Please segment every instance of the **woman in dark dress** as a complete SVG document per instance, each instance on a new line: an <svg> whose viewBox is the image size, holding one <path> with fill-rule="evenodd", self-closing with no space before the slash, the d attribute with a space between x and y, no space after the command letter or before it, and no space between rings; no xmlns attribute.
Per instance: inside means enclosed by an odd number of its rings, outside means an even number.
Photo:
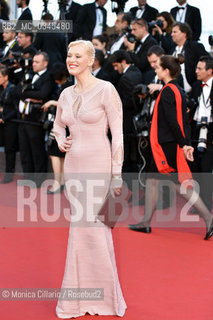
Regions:
<svg viewBox="0 0 213 320"><path fill-rule="evenodd" d="M18 136L17 129L17 122L11 122L11 119L17 118L17 108L19 99L17 90L15 86L8 80L9 74L9 70L6 66L2 65L0 68L0 84L3 88L0 98L0 122L1 130L3 134L3 143L5 151L5 163L6 161L5 175L1 183L7 183L12 182L15 169L16 155L17 147L18 143L17 136Z"/></svg>
<svg viewBox="0 0 213 320"><path fill-rule="evenodd" d="M150 139L153 158L148 169L149 175L146 183L145 198L145 214L141 223L134 225L130 225L130 229L146 233L151 233L150 223L155 210L158 197L158 188L159 180L171 176L176 185L176 189L180 192L180 187L186 186L184 197L190 202L194 201L194 205L198 210L200 216L205 220L207 231L205 240L209 239L213 234L213 217L199 196L193 188L194 185L189 167L187 161L193 161L193 147L190 146L189 135L189 125L187 117L185 95L178 83L176 79L180 73L180 65L183 61L181 54L178 59L172 56L164 56L160 57L157 65L156 72L159 79L164 81L165 85L160 92L156 101L154 108L150 134ZM186 183L191 182L187 188ZM178 173L174 175L171 173Z"/></svg>
<svg viewBox="0 0 213 320"><path fill-rule="evenodd" d="M51 100L50 100L43 105L43 110L48 112L48 124L49 128L47 128L49 132L48 133L47 146L48 144L48 153L51 161L52 167L54 174L54 183L47 191L48 194L58 193L62 190L64 185L63 170L65 153L62 153L59 149L54 135L53 128L53 123L55 119L57 104L58 106L58 99L62 91L67 87L73 84L71 80L65 64L61 63L55 63L51 73L54 80L58 87Z"/></svg>

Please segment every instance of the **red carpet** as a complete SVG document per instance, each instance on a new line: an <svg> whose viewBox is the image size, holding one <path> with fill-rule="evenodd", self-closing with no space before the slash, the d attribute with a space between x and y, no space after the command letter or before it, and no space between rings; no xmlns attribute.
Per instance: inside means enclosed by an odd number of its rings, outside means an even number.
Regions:
<svg viewBox="0 0 213 320"><path fill-rule="evenodd" d="M124 319L131 320L213 320L212 306L213 292L213 240L203 241L205 230L186 232L182 232L180 228L176 231L154 228L152 234L144 234L131 231L126 228L116 228L113 232L119 275L125 299L128 307ZM68 228L28 227L23 228L13 227L8 227L8 218L15 214L14 204L9 201L15 198L15 182L6 186L0 186L1 201L0 258L0 278L1 288L60 288L64 270L68 232ZM56 301L4 301L1 297L0 306L0 319L11 320L48 320L57 319L55 312ZM81 319L118 319L117 317L103 316L88 316L81 317Z"/></svg>

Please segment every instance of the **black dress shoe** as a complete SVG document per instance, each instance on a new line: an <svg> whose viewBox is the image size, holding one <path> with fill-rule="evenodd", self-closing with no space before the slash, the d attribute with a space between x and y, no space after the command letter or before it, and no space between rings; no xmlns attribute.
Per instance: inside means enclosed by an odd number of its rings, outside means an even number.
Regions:
<svg viewBox="0 0 213 320"><path fill-rule="evenodd" d="M213 236L213 220L211 224L211 225L208 232L207 232L205 237L204 240L207 240Z"/></svg>
<svg viewBox="0 0 213 320"><path fill-rule="evenodd" d="M147 227L142 224L144 223L139 223L137 224L130 224L129 227L131 230L136 231L137 231L145 233L151 233L151 227L147 226Z"/></svg>

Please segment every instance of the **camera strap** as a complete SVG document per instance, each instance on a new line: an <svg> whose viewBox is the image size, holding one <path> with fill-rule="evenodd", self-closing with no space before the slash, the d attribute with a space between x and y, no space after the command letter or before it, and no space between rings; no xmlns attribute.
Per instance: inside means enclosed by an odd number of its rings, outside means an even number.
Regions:
<svg viewBox="0 0 213 320"><path fill-rule="evenodd" d="M206 101L205 102L204 92L203 94L203 89L202 87L202 92L201 92L203 103L205 107L206 108L212 107L211 106L209 102L210 102L210 93Z"/></svg>
<svg viewBox="0 0 213 320"><path fill-rule="evenodd" d="M7 100L8 98L8 97L10 90L11 84L12 83L8 82L8 85L5 91L5 96L4 94L3 100Z"/></svg>

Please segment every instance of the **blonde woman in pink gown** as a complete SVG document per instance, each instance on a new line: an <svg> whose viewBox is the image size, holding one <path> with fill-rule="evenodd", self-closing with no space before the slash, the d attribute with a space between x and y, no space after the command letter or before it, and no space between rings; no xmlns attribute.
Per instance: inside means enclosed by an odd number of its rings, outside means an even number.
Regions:
<svg viewBox="0 0 213 320"><path fill-rule="evenodd" d="M71 206L71 219L64 276L62 285L62 289L103 289L103 300L83 300L67 300L59 299L57 304L56 311L57 316L64 319L73 318L87 314L110 315L124 316L126 306L121 289L117 272L111 229L97 219L97 214L109 189L114 196L120 196L122 182L121 173L123 157L122 107L118 94L113 85L109 82L97 79L91 73L91 67L94 61L95 49L90 41L79 40L68 44L67 66L69 73L75 76L77 81L76 85L67 88L61 93L58 103L56 119L54 125L54 130L59 149L66 153L64 167L66 186ZM94 205L94 199L91 195L90 181L97 183L95 197L99 198ZM107 137L108 128L110 128L112 136L112 142L111 146ZM70 136L66 138L65 127L69 126ZM76 184L74 189L69 193L73 180Z"/></svg>

